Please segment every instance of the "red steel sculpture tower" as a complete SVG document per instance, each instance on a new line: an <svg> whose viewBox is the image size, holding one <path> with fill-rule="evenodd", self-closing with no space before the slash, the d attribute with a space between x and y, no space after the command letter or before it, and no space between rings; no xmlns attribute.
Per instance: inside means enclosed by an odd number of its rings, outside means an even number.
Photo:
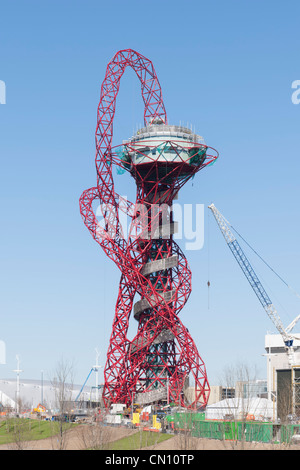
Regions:
<svg viewBox="0 0 300 470"><path fill-rule="evenodd" d="M197 172L215 161L218 155L216 151L206 146L200 137L184 127L169 125L159 83L152 62L134 50L129 49L117 52L108 65L105 78L102 84L97 116L96 139L96 154L97 186L84 191L80 199L80 211L85 224L108 257L113 260L121 271L118 295L104 374L103 400L107 407L112 403L147 403L161 399L188 407L200 407L206 405L210 391L205 366L190 334L178 317L191 292L191 273L186 258L172 236L176 231L176 223L173 219L172 203L180 188ZM141 83L141 91L144 104L144 128L140 129L134 137L117 147L112 147L113 123L117 96L121 78L128 65L135 71ZM136 202L132 203L116 194L112 172L113 164L129 172L136 182ZM137 322L137 333L132 341L127 336L131 312ZM121 211L131 220L128 234L124 234L120 219ZM184 392L188 379L195 392L188 402ZM95 204L102 215L102 224L96 216Z"/></svg>

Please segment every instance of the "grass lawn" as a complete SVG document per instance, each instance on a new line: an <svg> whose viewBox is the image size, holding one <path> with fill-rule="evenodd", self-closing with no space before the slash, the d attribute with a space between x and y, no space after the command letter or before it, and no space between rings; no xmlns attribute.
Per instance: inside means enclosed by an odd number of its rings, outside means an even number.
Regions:
<svg viewBox="0 0 300 470"><path fill-rule="evenodd" d="M158 433L149 431L138 431L138 432L127 437L114 442L109 446L109 450L138 450L145 447L152 446L160 442L170 439L174 435Z"/></svg>
<svg viewBox="0 0 300 470"><path fill-rule="evenodd" d="M59 432L59 423L50 421L27 419L23 418L21 419L15 418L11 418L6 420L0 421L0 444L4 444L11 443L19 441L36 440L51 437ZM66 429L70 429L71 425L68 423L64 423Z"/></svg>

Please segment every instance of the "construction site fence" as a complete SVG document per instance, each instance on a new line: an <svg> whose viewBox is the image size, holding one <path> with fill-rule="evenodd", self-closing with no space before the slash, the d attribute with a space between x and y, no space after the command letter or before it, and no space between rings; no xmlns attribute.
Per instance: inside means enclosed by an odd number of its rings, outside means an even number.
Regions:
<svg viewBox="0 0 300 470"><path fill-rule="evenodd" d="M196 437L223 440L230 440L250 442L256 441L266 443L291 443L292 437L296 434L300 434L300 424L277 424L269 422L253 421L233 421L205 420L205 413L176 413L168 420L172 422L172 426L175 432L189 432L192 437Z"/></svg>

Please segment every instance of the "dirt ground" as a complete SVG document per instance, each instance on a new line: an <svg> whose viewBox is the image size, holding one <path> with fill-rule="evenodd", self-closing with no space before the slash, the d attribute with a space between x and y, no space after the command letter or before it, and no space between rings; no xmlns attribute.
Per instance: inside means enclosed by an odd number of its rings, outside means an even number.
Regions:
<svg viewBox="0 0 300 470"><path fill-rule="evenodd" d="M17 449L28 450L82 450L93 447L99 447L103 446L106 448L109 443L126 437L136 432L136 430L132 430L124 427L101 427L93 425L85 424L77 426L71 430L67 431L64 435L63 441L57 435L49 438L38 440L7 444L0 445L0 450L13 450Z"/></svg>
<svg viewBox="0 0 300 470"><path fill-rule="evenodd" d="M58 436L41 440L0 445L0 450L13 450L17 449L24 450L82 450L93 447L97 447L104 446L106 449L109 443L130 435L139 431L129 429L120 427L100 427L86 424L77 427L71 430L66 433L62 443ZM219 441L210 439L186 437L182 435L175 435L168 440L146 448L148 450L208 450L284 450L300 450L300 446L295 445L291 446L275 444L254 443L237 443L230 441Z"/></svg>

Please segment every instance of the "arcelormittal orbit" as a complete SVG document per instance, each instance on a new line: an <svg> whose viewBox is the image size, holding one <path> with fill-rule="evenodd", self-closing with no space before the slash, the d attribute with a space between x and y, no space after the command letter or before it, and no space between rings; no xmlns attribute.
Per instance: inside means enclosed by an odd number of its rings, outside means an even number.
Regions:
<svg viewBox="0 0 300 470"><path fill-rule="evenodd" d="M143 404L161 400L176 403L182 406L198 408L206 405L210 391L205 367L191 335L178 317L191 292L191 273L186 258L172 236L176 231L176 223L173 219L172 203L180 188L197 172L215 161L218 153L206 146L200 137L187 128L168 124L160 86L152 62L134 50L128 49L117 52L107 66L106 75L102 84L97 116L96 139L96 155L97 185L83 192L80 201L80 211L86 226L109 258L113 260L120 270L121 274L113 324L104 372L104 382L103 399L106 407L113 403L124 403L128 405L133 401ZM128 65L135 71L141 83L141 91L144 104L144 126L129 140L123 142L122 146L112 147L113 125L117 97L121 78ZM114 165L129 172L136 182L136 203L130 202L116 194L112 171ZM132 313L137 323L137 332L132 341L128 339L129 320ZM130 220L128 233L124 233L120 220L122 211ZM184 392L188 382L194 390L192 398L188 401ZM102 214L102 222L97 221L95 205Z"/></svg>

